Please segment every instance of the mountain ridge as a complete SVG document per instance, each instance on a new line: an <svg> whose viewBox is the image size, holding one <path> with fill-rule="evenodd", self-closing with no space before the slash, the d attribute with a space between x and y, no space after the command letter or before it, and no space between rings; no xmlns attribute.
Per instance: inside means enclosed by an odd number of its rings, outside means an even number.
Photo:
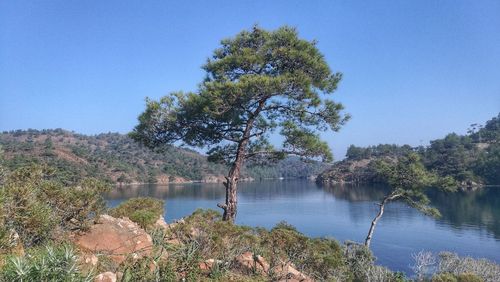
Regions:
<svg viewBox="0 0 500 282"><path fill-rule="evenodd" d="M153 151L135 142L126 135L118 133L104 133L92 135L86 135L63 129L49 129L41 130L29 129L8 131L0 133L0 145L3 151L5 166L10 169L14 169L28 163L35 163L46 164L55 168L60 171L57 177L67 183L72 183L83 177L91 176L107 180L108 182L124 184L143 183L181 183L197 181L202 182L222 182L229 168L221 164L207 162L207 157L191 149L169 146ZM242 181L266 178L305 178L319 173L326 165L318 163L306 163L294 158L288 158L275 164L263 167L246 167L243 173Z"/></svg>

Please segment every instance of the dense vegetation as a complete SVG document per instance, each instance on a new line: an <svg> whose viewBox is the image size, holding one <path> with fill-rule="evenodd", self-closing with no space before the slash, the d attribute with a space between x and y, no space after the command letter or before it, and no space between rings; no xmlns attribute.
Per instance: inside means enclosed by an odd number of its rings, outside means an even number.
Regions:
<svg viewBox="0 0 500 282"><path fill-rule="evenodd" d="M0 281L92 281L100 272L109 271L120 273L120 281L218 281L282 281L287 279L280 271L284 265L289 265L316 281L411 281L403 273L396 273L375 264L375 259L369 250L360 244L349 242L342 244L332 239L306 237L289 224L280 223L270 230L237 225L223 220L219 212L208 210L198 210L188 217L165 228L160 228L149 223L143 225L152 238L153 248L152 255L136 259L130 258L119 264L114 263L102 252L95 266L90 267L82 258L88 255L70 241L73 233L84 231L87 224L92 224L98 213L107 211L102 204L102 196L97 191L106 187L98 182L89 182L76 188L62 188L63 184L51 178L49 171L38 166L19 168L13 172L7 172L0 189L2 197L2 238L0 248ZM438 258L429 253L415 254L414 268L417 280L430 279L434 281L495 281L500 272L500 267L493 262L460 257L450 253L441 253ZM163 207L161 201L146 198L130 199L110 212L116 216L133 213L159 216ZM77 189L81 195L77 197L93 204L67 204L68 195L63 191ZM254 267L242 269L237 257L249 251L254 259ZM18 202L25 202L31 205L13 208ZM134 221L142 224L144 217L138 216ZM30 217L25 216L29 209ZM72 215L69 221L66 215Z"/></svg>
<svg viewBox="0 0 500 282"><path fill-rule="evenodd" d="M5 166L12 170L31 163L46 164L56 169L54 177L67 184L76 183L85 177L93 177L116 183L146 183L167 182L189 180L203 180L211 176L219 177L226 174L227 170L224 165L208 162L206 157L194 151L170 146L154 151L147 149L132 141L128 136L116 133L108 133L91 136L83 135L59 129L53 130L19 130L0 133L0 145L5 155ZM245 168L244 175L255 179L284 177L289 178L298 177L302 178L318 174L326 166L321 163L305 163L296 158L288 158L275 164Z"/></svg>
<svg viewBox="0 0 500 282"><path fill-rule="evenodd" d="M447 177L461 187L474 186L481 184L500 185L500 115L487 121L484 127L475 125L469 131L467 135L460 135L453 133L449 134L444 138L431 141L428 147L412 147L408 145L403 146L384 144L363 148L352 145L347 149L346 159L334 165L334 167L322 174L318 179L323 182L376 182L381 180L375 169L373 161L381 159L394 162L411 152L415 152L419 154L426 169L435 173L442 178Z"/></svg>
<svg viewBox="0 0 500 282"><path fill-rule="evenodd" d="M53 170L37 165L20 168L11 173L0 188L0 249L6 249L20 242L26 247L43 244L61 234L58 232L84 230L91 224L91 218L99 215L105 209L105 202L101 195L108 189L107 185L100 181L90 178L84 179L74 186L66 186L52 177Z"/></svg>

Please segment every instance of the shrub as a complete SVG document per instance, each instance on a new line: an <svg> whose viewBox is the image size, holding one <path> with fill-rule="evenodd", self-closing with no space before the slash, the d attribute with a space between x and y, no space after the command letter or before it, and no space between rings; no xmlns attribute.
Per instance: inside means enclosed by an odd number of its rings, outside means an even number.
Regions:
<svg viewBox="0 0 500 282"><path fill-rule="evenodd" d="M110 210L110 215L117 217L127 217L141 226L141 227L146 228L151 227L155 222L164 212L164 201L158 199L146 197L139 197L137 198L132 198L122 203L116 207Z"/></svg>
<svg viewBox="0 0 500 282"><path fill-rule="evenodd" d="M435 275L434 275L431 280L433 282L458 282L456 276L450 273L440 273Z"/></svg>
<svg viewBox="0 0 500 282"><path fill-rule="evenodd" d="M484 280L480 277L474 274L470 273L462 273L457 276L458 280L458 282L483 282Z"/></svg>
<svg viewBox="0 0 500 282"><path fill-rule="evenodd" d="M150 211L140 210L133 212L130 216L130 220L139 224L142 228L146 228L153 225L159 217L158 215Z"/></svg>
<svg viewBox="0 0 500 282"><path fill-rule="evenodd" d="M48 246L41 249L32 249L29 254L24 257L9 257L0 272L0 281L92 281L92 272L84 276L79 270L77 264L77 257L72 248L67 245L56 247Z"/></svg>
<svg viewBox="0 0 500 282"><path fill-rule="evenodd" d="M279 277L277 269L286 264L291 264L300 271L318 280L334 280L343 281L352 276L344 258L342 246L334 240L326 239L311 239L299 232L292 226L284 222L279 223L270 231L260 228L253 228L235 225L231 223L222 221L219 213L212 210L197 210L190 216L175 225L169 232L183 243L181 247L164 246L169 249L169 258L173 258L176 264L176 271L191 271L188 266L195 264L210 258L219 262L208 276L213 278L222 277L227 278L231 274L230 270L234 267L234 261L237 256L247 251L251 251L255 257L262 255L270 265L269 278L277 281L286 277ZM260 279L258 273L254 273L254 279Z"/></svg>
<svg viewBox="0 0 500 282"><path fill-rule="evenodd" d="M500 265L485 259L475 259L468 257L459 257L457 254L448 252L443 252L439 254L439 261L438 272L443 273L452 273L461 281L478 281L493 282L498 281L498 277L500 277ZM476 278L480 278L482 280L477 280ZM475 278L471 275L477 276Z"/></svg>
<svg viewBox="0 0 500 282"><path fill-rule="evenodd" d="M438 274L433 276L431 281L434 282L483 282L484 280L480 277L474 274L470 273L464 273L457 275L455 275L451 273L440 273Z"/></svg>
<svg viewBox="0 0 500 282"><path fill-rule="evenodd" d="M10 174L0 189L0 241L2 250L9 247L5 245L5 234L17 234L21 242L27 247L44 243L53 236L55 231L61 230L65 231L72 230L85 229L89 222L105 208L105 203L101 194L108 188L105 184L93 179L85 179L78 185L74 187L65 187L57 181L51 179L51 169L41 166L34 165L18 169Z"/></svg>

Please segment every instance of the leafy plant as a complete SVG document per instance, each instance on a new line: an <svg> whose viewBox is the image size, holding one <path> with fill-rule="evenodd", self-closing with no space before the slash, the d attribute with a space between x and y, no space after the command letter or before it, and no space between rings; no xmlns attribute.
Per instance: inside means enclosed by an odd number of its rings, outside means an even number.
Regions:
<svg viewBox="0 0 500 282"><path fill-rule="evenodd" d="M163 215L164 211L164 201L158 199L147 197L138 197L136 198L132 198L122 203L118 206L110 210L110 215L117 217L127 217L141 226L141 227L146 228L150 227Z"/></svg>
<svg viewBox="0 0 500 282"><path fill-rule="evenodd" d="M4 185L0 187L0 222L4 224L0 225L0 234L17 234L25 247L41 244L51 239L57 229L66 230L76 230L85 229L92 220L105 209L105 204L102 194L109 187L101 182L94 179L84 179L79 185L71 187L65 187L57 181L51 179L52 169L37 165L32 165L14 170L8 177Z"/></svg>
<svg viewBox="0 0 500 282"><path fill-rule="evenodd" d="M12 257L8 258L6 263L0 271L0 281L83 281L93 281L93 273L91 272L84 276L80 271L77 264L77 256L71 246L66 245L55 247L49 245L43 248L37 249L33 249L24 257Z"/></svg>

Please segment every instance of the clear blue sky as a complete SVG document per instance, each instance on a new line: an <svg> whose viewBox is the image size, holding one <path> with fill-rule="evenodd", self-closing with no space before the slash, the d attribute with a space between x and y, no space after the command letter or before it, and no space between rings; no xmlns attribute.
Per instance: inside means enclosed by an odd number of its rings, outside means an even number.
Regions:
<svg viewBox="0 0 500 282"><path fill-rule="evenodd" d="M338 158L342 158L348 144L365 145L389 143L420 145L451 132L464 133L471 123L486 121L500 112L500 1L238 1L17 1L0 0L0 130L63 128L86 134L130 131L136 123L136 117L144 109L144 96L156 98L175 90L195 90L204 74L200 67L222 38L228 37L256 23L269 30L286 24L296 27L303 38L316 40L333 70L344 72L344 78L335 96L354 117L338 134L324 134Z"/></svg>

